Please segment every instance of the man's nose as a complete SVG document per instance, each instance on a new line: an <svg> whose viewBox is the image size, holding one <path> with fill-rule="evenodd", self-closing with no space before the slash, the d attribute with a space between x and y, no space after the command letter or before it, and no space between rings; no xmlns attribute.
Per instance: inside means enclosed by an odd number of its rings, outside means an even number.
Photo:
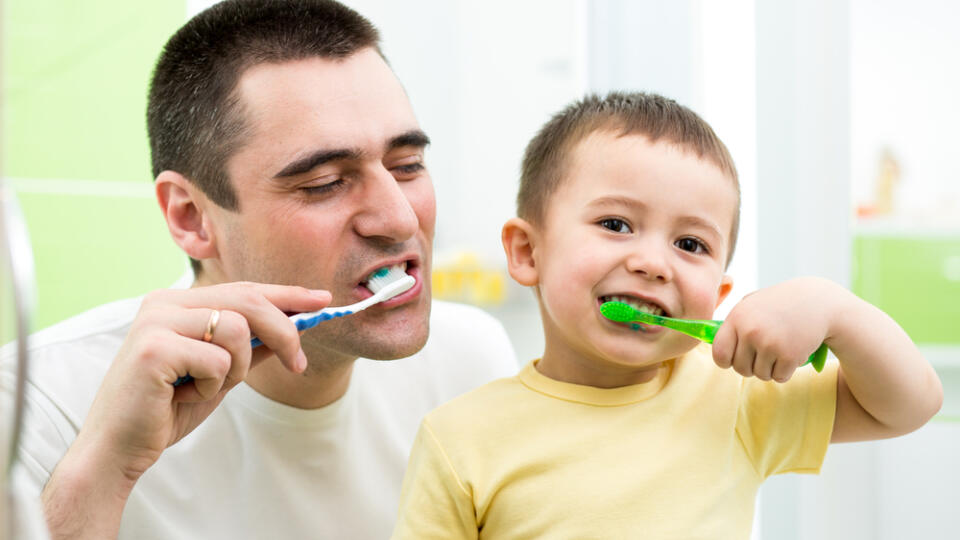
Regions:
<svg viewBox="0 0 960 540"><path fill-rule="evenodd" d="M403 242L415 235L419 227L419 219L400 182L386 169L380 168L375 175L368 178L367 187L364 191L363 207L356 217L354 227L358 234L364 237L391 243Z"/></svg>
<svg viewBox="0 0 960 540"><path fill-rule="evenodd" d="M639 273L647 279L666 282L672 280L672 271L669 260L668 246L663 246L661 242L651 241L641 242L631 253L626 260L627 269L632 273Z"/></svg>

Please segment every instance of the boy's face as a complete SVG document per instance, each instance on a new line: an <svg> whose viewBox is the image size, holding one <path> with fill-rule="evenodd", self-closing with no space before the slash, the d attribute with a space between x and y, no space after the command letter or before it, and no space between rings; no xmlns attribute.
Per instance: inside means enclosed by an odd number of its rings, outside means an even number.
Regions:
<svg viewBox="0 0 960 540"><path fill-rule="evenodd" d="M588 136L572 151L562 184L549 200L544 226L534 231L533 255L547 344L540 370L568 381L597 386L619 386L649 379L661 362L681 355L696 345L695 339L661 327L642 325L639 331L601 316L600 305L613 297L627 297L633 306L645 306L666 316L690 319L708 319L731 288L731 280L724 272L730 233L737 202L733 181L713 164L666 142L652 143L640 135L621 136L601 130Z"/></svg>

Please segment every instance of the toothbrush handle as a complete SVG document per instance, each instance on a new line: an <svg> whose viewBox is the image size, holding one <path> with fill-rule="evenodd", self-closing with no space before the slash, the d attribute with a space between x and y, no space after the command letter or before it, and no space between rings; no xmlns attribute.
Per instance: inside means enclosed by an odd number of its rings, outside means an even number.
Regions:
<svg viewBox="0 0 960 540"><path fill-rule="evenodd" d="M700 320L678 319L653 315L644 313L638 316L638 320L645 322L649 320L655 324L669 328L709 343L713 343L716 334L723 322L715 320ZM828 350L826 343L822 343L818 349L813 353L803 365L811 364L818 373L822 371L824 367Z"/></svg>
<svg viewBox="0 0 960 540"><path fill-rule="evenodd" d="M826 360L828 349L826 343L822 343L818 349L813 353L803 365L810 364L818 373L823 370Z"/></svg>

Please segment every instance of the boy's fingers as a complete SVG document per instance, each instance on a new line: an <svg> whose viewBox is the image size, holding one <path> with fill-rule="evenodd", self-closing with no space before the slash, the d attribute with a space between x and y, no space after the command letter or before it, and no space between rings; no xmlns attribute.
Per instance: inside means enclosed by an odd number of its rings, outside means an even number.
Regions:
<svg viewBox="0 0 960 540"><path fill-rule="evenodd" d="M712 348L714 361L718 366L725 369L731 367L733 360L733 353L737 344L737 338L736 333L731 330L726 331L722 325L715 338Z"/></svg>
<svg viewBox="0 0 960 540"><path fill-rule="evenodd" d="M759 379L765 381L771 380L774 367L777 359L774 355L767 353L758 353L754 362L753 369L753 374Z"/></svg>
<svg viewBox="0 0 960 540"><path fill-rule="evenodd" d="M733 363L733 369L742 376L747 377L753 375L753 367L756 357L756 351L752 345L748 342L740 341L734 354Z"/></svg>
<svg viewBox="0 0 960 540"><path fill-rule="evenodd" d="M783 383L788 381L792 376L797 367L793 362L780 358L776 363L772 372L772 378L778 382Z"/></svg>

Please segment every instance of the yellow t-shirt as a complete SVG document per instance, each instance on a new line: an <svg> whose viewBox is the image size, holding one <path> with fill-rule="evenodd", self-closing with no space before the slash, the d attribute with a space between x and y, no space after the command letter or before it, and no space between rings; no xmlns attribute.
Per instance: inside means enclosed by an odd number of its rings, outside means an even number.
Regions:
<svg viewBox="0 0 960 540"><path fill-rule="evenodd" d="M831 363L821 374L808 367L799 369L788 383L764 382L715 367L709 346L701 345L680 359L666 363L655 379L647 383L608 390L560 382L541 375L531 363L514 377L491 382L436 409L425 418L416 439L403 485L399 519L393 538L450 540L458 538L535 539L569 538L728 539L749 538L757 489L768 475L787 472L818 473L831 436L836 404L837 366Z"/></svg>

